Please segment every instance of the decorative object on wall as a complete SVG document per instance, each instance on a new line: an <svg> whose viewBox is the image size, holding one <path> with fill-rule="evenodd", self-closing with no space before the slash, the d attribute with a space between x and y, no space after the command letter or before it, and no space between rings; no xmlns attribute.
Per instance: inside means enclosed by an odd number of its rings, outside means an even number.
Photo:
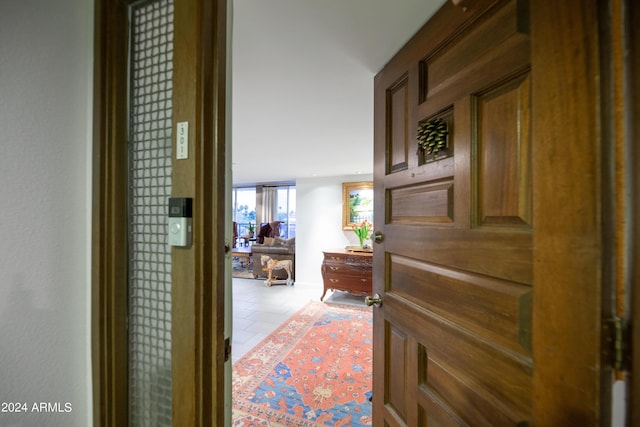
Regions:
<svg viewBox="0 0 640 427"><path fill-rule="evenodd" d="M441 118L436 118L422 123L419 125L417 134L418 148L418 154L422 151L428 155L432 155L434 160L436 159L440 151L447 147L448 135L448 127L446 122Z"/></svg>
<svg viewBox="0 0 640 427"><path fill-rule="evenodd" d="M360 224L364 220L373 221L373 182L370 181L366 182L349 182L343 183L343 201L342 205L343 215L343 230L353 230L354 225Z"/></svg>

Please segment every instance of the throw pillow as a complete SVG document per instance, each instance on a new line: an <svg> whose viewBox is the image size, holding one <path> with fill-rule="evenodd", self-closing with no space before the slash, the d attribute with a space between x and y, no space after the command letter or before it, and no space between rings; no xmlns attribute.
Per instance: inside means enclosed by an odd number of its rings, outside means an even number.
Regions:
<svg viewBox="0 0 640 427"><path fill-rule="evenodd" d="M274 238L270 237L264 237L264 242L262 242L266 245L272 245L274 240Z"/></svg>
<svg viewBox="0 0 640 427"><path fill-rule="evenodd" d="M275 237L274 236L272 245L275 246L279 246L283 245L286 241L285 239L279 237Z"/></svg>

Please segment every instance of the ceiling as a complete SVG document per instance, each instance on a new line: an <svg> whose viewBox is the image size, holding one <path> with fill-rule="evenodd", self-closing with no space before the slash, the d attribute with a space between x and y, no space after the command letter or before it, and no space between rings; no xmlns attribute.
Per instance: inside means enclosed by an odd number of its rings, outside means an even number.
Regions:
<svg viewBox="0 0 640 427"><path fill-rule="evenodd" d="M234 185L287 181L303 178L373 173L373 81L376 74L446 0L233 0L232 99L232 133L233 179Z"/></svg>

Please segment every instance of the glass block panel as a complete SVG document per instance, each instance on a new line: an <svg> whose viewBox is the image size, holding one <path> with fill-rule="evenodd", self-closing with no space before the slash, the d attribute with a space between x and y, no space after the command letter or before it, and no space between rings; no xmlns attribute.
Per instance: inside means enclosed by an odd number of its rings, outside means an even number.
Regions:
<svg viewBox="0 0 640 427"><path fill-rule="evenodd" d="M129 413L131 426L172 426L171 397L171 254L166 235L167 201L171 193L172 115L173 19L173 1L139 2L131 7L130 19L131 39L130 51L129 196L129 377Z"/></svg>

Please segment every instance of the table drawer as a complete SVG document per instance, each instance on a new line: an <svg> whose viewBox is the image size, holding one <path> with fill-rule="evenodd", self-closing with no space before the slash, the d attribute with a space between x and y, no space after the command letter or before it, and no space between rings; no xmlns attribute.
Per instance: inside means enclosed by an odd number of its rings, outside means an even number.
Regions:
<svg viewBox="0 0 640 427"><path fill-rule="evenodd" d="M345 262L345 255L339 254L325 254L325 263L340 264L344 264Z"/></svg>
<svg viewBox="0 0 640 427"><path fill-rule="evenodd" d="M353 286L357 285L360 286L367 286L371 287L372 282L371 277L350 276L327 274L324 278L326 283L330 285L335 285L339 287L348 286L346 285Z"/></svg>
<svg viewBox="0 0 640 427"><path fill-rule="evenodd" d="M334 276L329 275L325 277L325 288L343 290L345 291L366 293L367 294L371 294L372 287L371 278L367 277Z"/></svg>
<svg viewBox="0 0 640 427"><path fill-rule="evenodd" d="M327 263L324 265L325 273L329 274L333 273L347 276L351 275L356 276L363 276L361 275L370 276L372 273L372 266L362 265L339 264Z"/></svg>

